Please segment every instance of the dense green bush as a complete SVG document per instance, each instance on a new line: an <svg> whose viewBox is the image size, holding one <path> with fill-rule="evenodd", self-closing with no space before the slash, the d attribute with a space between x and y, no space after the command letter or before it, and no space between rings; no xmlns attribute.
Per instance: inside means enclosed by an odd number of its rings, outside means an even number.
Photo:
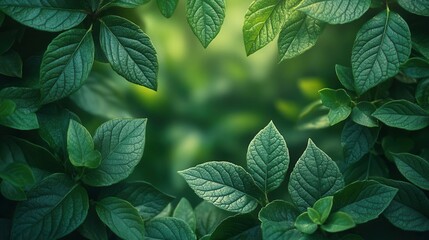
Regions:
<svg viewBox="0 0 429 240"><path fill-rule="evenodd" d="M344 24L359 19L363 22L352 48L350 67L338 65L332 67L344 88L335 90L327 88L319 90L321 100L308 107L302 114L308 116L318 115L311 124L312 128L343 124L341 139L342 159L332 159L310 140L302 156L296 161L290 157L286 142L272 121L250 141L245 168L229 162L208 162L178 172L203 201L196 208L184 197L172 208L173 198L144 181L126 181L142 158L145 141L146 119L132 118L113 119L101 124L92 135L78 115L69 110L70 103L93 115L104 115L105 109L112 108L121 113L121 104L108 97L113 94L98 62L108 63L115 72L130 82L157 90L158 56L148 36L134 22L116 15L118 8L135 8L149 0L83 0L77 1L55 0L0 0L0 139L0 172L1 184L0 239L46 239L71 238L106 239L110 238L141 239L426 239L429 231L429 142L427 137L429 121L429 39L427 28L429 12L429 1L336 0L254 0L245 15L243 30L245 51L251 55L278 37L278 51L280 61L295 57L313 47L326 24ZM203 46L207 47L220 31L225 17L225 0L187 0L186 12L189 25ZM157 0L158 7L165 17L172 17L178 0ZM282 189L286 198L278 199L271 193ZM95 87L94 82L102 82L106 87Z"/></svg>

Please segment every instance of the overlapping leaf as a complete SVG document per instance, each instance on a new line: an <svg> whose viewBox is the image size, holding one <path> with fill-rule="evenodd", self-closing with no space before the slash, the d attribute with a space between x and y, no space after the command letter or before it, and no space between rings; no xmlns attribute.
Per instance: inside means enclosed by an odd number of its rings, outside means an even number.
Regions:
<svg viewBox="0 0 429 240"><path fill-rule="evenodd" d="M170 217L159 217L161 218L156 218L150 221L145 224L145 228L146 234L145 239L154 240L158 239L181 240L197 240L195 235L187 224L183 221L179 219Z"/></svg>

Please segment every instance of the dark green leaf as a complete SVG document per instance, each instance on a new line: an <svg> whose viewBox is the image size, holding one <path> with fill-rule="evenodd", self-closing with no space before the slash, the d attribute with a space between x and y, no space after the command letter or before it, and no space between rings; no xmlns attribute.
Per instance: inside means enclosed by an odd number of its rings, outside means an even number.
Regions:
<svg viewBox="0 0 429 240"><path fill-rule="evenodd" d="M325 222L329 215L331 211L333 204L333 197L331 196L327 196L316 201L313 206L313 209L317 211L320 215L320 224L322 224Z"/></svg>
<svg viewBox="0 0 429 240"><path fill-rule="evenodd" d="M233 212L245 213L250 212L257 207L261 193L251 176L241 167L228 162L208 162L179 172L198 196L212 203L216 206L225 210Z"/></svg>
<svg viewBox="0 0 429 240"><path fill-rule="evenodd" d="M321 229L325 231L333 233L347 230L356 226L356 225L351 216L344 212L335 212L330 216L325 224L321 225Z"/></svg>
<svg viewBox="0 0 429 240"><path fill-rule="evenodd" d="M196 231L199 236L203 236L211 234L222 221L233 214L224 210L223 210L216 207L212 204L206 201L202 201L201 203L197 205L195 209L196 221Z"/></svg>
<svg viewBox="0 0 429 240"><path fill-rule="evenodd" d="M10 239L11 221L9 219L1 218L0 219L0 239ZM1 25L1 20L0 22L0 27ZM1 16L1 11L0 14Z"/></svg>
<svg viewBox="0 0 429 240"><path fill-rule="evenodd" d="M413 78L425 78L429 77L429 62L423 58L419 58L415 57L416 58L411 58L406 61L401 67L402 72L407 76Z"/></svg>
<svg viewBox="0 0 429 240"><path fill-rule="evenodd" d="M258 219L254 218L251 214L246 214L242 215L238 215L230 217L224 220L216 229L212 234L210 238L212 240L235 240L248 239L257 240L262 239L261 231Z"/></svg>
<svg viewBox="0 0 429 240"><path fill-rule="evenodd" d="M79 228L78 230L81 235L88 239L93 240L108 240L107 231L106 232L106 227L104 224L99 218L94 208L91 207L85 220Z"/></svg>
<svg viewBox="0 0 429 240"><path fill-rule="evenodd" d="M429 16L429 1L427 0L412 0L414 1L406 0L398 0L398 4L406 10L412 13L419 15L425 16Z"/></svg>
<svg viewBox="0 0 429 240"><path fill-rule="evenodd" d="M14 112L16 108L16 103L11 100L7 99L1 100L0 98L0 118L9 116L10 115Z"/></svg>
<svg viewBox="0 0 429 240"><path fill-rule="evenodd" d="M354 80L354 85L357 93L361 94L391 77L395 76L399 70L399 66L407 60L411 52L411 35L407 24L403 18L397 13L388 10L380 13L363 25L359 31L355 40L352 53L352 65Z"/></svg>
<svg viewBox="0 0 429 240"><path fill-rule="evenodd" d="M135 167L140 161L142 157L145 143L146 119L115 119L102 124L96 131L94 138L95 148L101 152L102 159L100 166L95 169L89 169L83 177L83 181L89 185L94 186L107 186L118 182L128 177L133 171Z"/></svg>
<svg viewBox="0 0 429 240"><path fill-rule="evenodd" d="M79 123L71 119L68 129L67 134L67 147L69 159L73 166L80 167L95 168L99 166L101 162L101 153L94 149L94 145L92 137L85 127Z"/></svg>
<svg viewBox="0 0 429 240"><path fill-rule="evenodd" d="M344 186L344 182L341 174L337 166L328 155L321 150L309 139L307 147L303 154L297 162L291 174L288 189L292 199L301 211L305 211L307 207L311 207L320 198L331 195Z"/></svg>
<svg viewBox="0 0 429 240"><path fill-rule="evenodd" d="M354 86L354 79L352 70L350 67L346 67L341 65L336 64L338 65L335 65L335 69L337 77L340 82L346 89L351 91L355 91Z"/></svg>
<svg viewBox="0 0 429 240"><path fill-rule="evenodd" d="M415 97L417 101L418 104L425 108L429 107L429 78L423 80L420 80L418 83L416 89Z"/></svg>
<svg viewBox="0 0 429 240"><path fill-rule="evenodd" d="M412 131L413 130L418 130L424 128L429 125L429 114L423 109L419 106L411 102L404 100L394 100L386 103L377 109L372 115L372 116L376 118L385 124L391 127L399 128Z"/></svg>
<svg viewBox="0 0 429 240"><path fill-rule="evenodd" d="M412 38L412 47L423 56L427 59L429 59L429 36L426 34L413 33Z"/></svg>
<svg viewBox="0 0 429 240"><path fill-rule="evenodd" d="M350 183L359 180L366 180L370 177L375 176L387 176L389 171L389 170L384 160L377 156L372 154L369 154L361 160L355 163L350 165L343 173L344 177L346 183Z"/></svg>
<svg viewBox="0 0 429 240"><path fill-rule="evenodd" d="M173 217L183 220L191 229L191 230L195 232L196 226L196 217L193 209L191 204L190 203L186 198L182 198L177 205L173 213Z"/></svg>
<svg viewBox="0 0 429 240"><path fill-rule="evenodd" d="M301 232L307 234L312 234L317 230L318 226L316 223L314 223L307 212L305 212L301 214L296 218L294 226Z"/></svg>
<svg viewBox="0 0 429 240"><path fill-rule="evenodd" d="M403 176L408 180L417 186L425 190L429 190L429 162L419 156L408 153L399 153L395 154L391 154L394 160L396 165Z"/></svg>
<svg viewBox="0 0 429 240"><path fill-rule="evenodd" d="M0 171L0 178L7 181L13 185L22 188L28 185L31 185L35 183L35 180L32 172L30 167L26 164L17 162L13 162L13 163L8 164L5 168Z"/></svg>
<svg viewBox="0 0 429 240"><path fill-rule="evenodd" d="M67 176L63 174L53 174L34 186L27 194L27 200L18 204L14 215L11 239L55 239L63 237L77 228L85 220L89 206L88 196L86 190L82 187L74 182Z"/></svg>
<svg viewBox="0 0 429 240"><path fill-rule="evenodd" d="M363 101L364 102L360 102L353 108L351 116L352 120L356 123L370 128L378 126L378 122L375 118L371 116L374 111L376 110L376 106L372 103Z"/></svg>
<svg viewBox="0 0 429 240"><path fill-rule="evenodd" d="M5 18L5 14L2 12L0 12L0 25L1 27L3 23Z"/></svg>
<svg viewBox="0 0 429 240"><path fill-rule="evenodd" d="M224 20L225 16L225 4L224 0L188 0L187 2L186 9L188 22L195 35L197 36L203 46L207 47L210 43L216 36L219 32Z"/></svg>
<svg viewBox="0 0 429 240"><path fill-rule="evenodd" d="M147 36L137 25L121 17L115 16L106 16L101 19L100 32L100 41L101 47L112 67L117 73L133 83L141 85L156 90L157 88L157 79L158 65L156 53L149 38Z"/></svg>
<svg viewBox="0 0 429 240"><path fill-rule="evenodd" d="M103 10L112 7L133 8L135 8L141 5L148 3L151 0L107 0L103 6L100 8Z"/></svg>
<svg viewBox="0 0 429 240"><path fill-rule="evenodd" d="M124 200L114 197L107 197L97 202L96 206L96 210L97 214L103 223L118 236L124 239L136 240L140 240L144 238L144 223L137 210L128 202Z"/></svg>
<svg viewBox="0 0 429 240"><path fill-rule="evenodd" d="M334 1L330 0L304 0L298 5L297 9L316 19L332 24L341 24L345 23L350 22L361 17L369 8L371 4L371 0L338 0Z"/></svg>
<svg viewBox="0 0 429 240"><path fill-rule="evenodd" d="M28 130L40 128L37 117L35 113L38 108L39 96L39 92L40 91L28 88L11 87L0 89L0 98L12 100L15 104L15 111L10 115L6 117L0 119L0 124L13 128L21 130Z"/></svg>
<svg viewBox="0 0 429 240"><path fill-rule="evenodd" d="M12 46L14 44L17 32L17 30L10 30L8 31L0 32L0 55L8 51Z"/></svg>
<svg viewBox="0 0 429 240"><path fill-rule="evenodd" d="M359 181L349 184L343 189L334 194L334 202L332 211L341 211L350 215L356 224L361 224L376 218L388 207L398 190L395 188L381 184L370 179L369 181Z"/></svg>
<svg viewBox="0 0 429 240"><path fill-rule="evenodd" d="M18 187L12 184L5 180L3 180L0 184L1 194L7 199L14 201L23 201L27 199L26 193L24 191L21 187Z"/></svg>
<svg viewBox="0 0 429 240"><path fill-rule="evenodd" d="M94 45L92 37L91 30L77 29L72 29L58 35L49 45L43 57L40 69L40 81L41 87L42 103L49 103L65 97L78 90L83 83L87 79L93 64L94 58Z"/></svg>
<svg viewBox="0 0 429 240"><path fill-rule="evenodd" d="M16 52L14 50L10 49L10 50L0 55L0 74L11 77L16 77L21 78L22 76L22 61L20 55Z"/></svg>
<svg viewBox="0 0 429 240"><path fill-rule="evenodd" d="M175 240L196 240L196 236L185 222L179 219L170 217L159 217L161 218L156 218L150 221L145 224L145 228L146 234L145 239L152 240L162 239Z"/></svg>
<svg viewBox="0 0 429 240"><path fill-rule="evenodd" d="M158 7L163 16L170 18L173 14L177 6L178 0L156 0L157 2Z"/></svg>
<svg viewBox="0 0 429 240"><path fill-rule="evenodd" d="M21 23L30 27L41 30L54 32L61 31L74 27L83 21L87 14L85 11L85 6L83 1L77 0L72 1L66 0L52 0L48 1L42 0L21 1L13 0L2 0L0 3L0 9L12 18Z"/></svg>
<svg viewBox="0 0 429 240"><path fill-rule="evenodd" d="M351 111L351 99L344 89L333 90L333 89L325 88L319 91L319 92L323 105L329 108L328 118L329 118L330 125L334 125L346 119L350 115Z"/></svg>

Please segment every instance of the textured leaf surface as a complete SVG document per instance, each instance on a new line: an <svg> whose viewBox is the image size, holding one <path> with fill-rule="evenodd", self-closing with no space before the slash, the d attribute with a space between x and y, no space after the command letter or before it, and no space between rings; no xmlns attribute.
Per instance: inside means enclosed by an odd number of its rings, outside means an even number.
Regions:
<svg viewBox="0 0 429 240"><path fill-rule="evenodd" d="M429 162L421 157L419 156L408 153L399 153L397 154L392 154L394 160L396 165L403 176L408 180L417 186L425 190L429 190Z"/></svg>
<svg viewBox="0 0 429 240"><path fill-rule="evenodd" d="M92 137L85 127L79 123L71 119L67 133L67 146L68 154L70 161L74 166L81 167L95 168L99 166L101 161L101 155L99 151L94 150L94 145Z"/></svg>
<svg viewBox="0 0 429 240"><path fill-rule="evenodd" d="M42 99L42 103L52 102L65 97L69 95L78 89L88 77L92 67L94 59L94 45L91 32L90 30L78 29L72 29L58 35L49 45L43 57L40 69L40 79Z"/></svg>
<svg viewBox="0 0 429 240"><path fill-rule="evenodd" d="M100 41L101 47L113 69L120 75L129 81L155 90L157 89L157 80L158 64L155 50L148 36L135 24L121 17L115 16L106 16L101 19L100 32Z"/></svg>
<svg viewBox="0 0 429 240"><path fill-rule="evenodd" d="M413 1L407 0L398 0L398 4L406 10L412 13L419 15L425 16L429 16L429 1L427 0L411 0Z"/></svg>
<svg viewBox="0 0 429 240"><path fill-rule="evenodd" d="M371 128L377 127L378 125L377 119L375 119L372 115L375 111L376 110L376 106L369 102L367 102L363 101L365 102L360 102L353 108L351 116L352 119L355 123Z"/></svg>
<svg viewBox="0 0 429 240"><path fill-rule="evenodd" d="M39 107L38 104L40 96L39 91L28 88L12 87L7 88L3 88L0 92L0 98L12 100L15 104L15 111L11 114L7 116L0 119L0 124L6 126L17 129L22 130L28 130L40 128L39 127L37 116L35 113Z"/></svg>
<svg viewBox="0 0 429 240"><path fill-rule="evenodd" d="M298 5L297 9L314 18L331 24L341 24L345 23L350 22L361 17L369 8L371 4L371 0L304 0Z"/></svg>
<svg viewBox="0 0 429 240"><path fill-rule="evenodd" d="M351 111L351 99L344 89L340 89L336 90L326 88L319 91L320 97L323 105L329 108L328 118L330 123L330 125L334 125L346 119L350 115Z"/></svg>
<svg viewBox="0 0 429 240"><path fill-rule="evenodd" d="M226 211L216 207L212 204L206 201L202 201L201 203L196 206L195 211L196 221L197 219L196 226L196 231L199 237L211 234L222 221L226 218L232 215L232 213Z"/></svg>
<svg viewBox="0 0 429 240"><path fill-rule="evenodd" d="M383 11L363 25L359 31L355 40L352 52L352 65L354 80L354 85L357 93L361 94L398 73L400 65L404 63L410 55L411 51L411 35L407 24L398 13L387 11Z"/></svg>
<svg viewBox="0 0 429 240"><path fill-rule="evenodd" d="M225 4L224 0L188 0L187 2L186 9L188 22L195 35L197 36L203 46L206 48L219 32L225 17Z"/></svg>
<svg viewBox="0 0 429 240"><path fill-rule="evenodd" d="M144 238L144 223L137 211L131 204L124 200L114 197L109 197L101 200L97 202L96 206L96 210L97 214L103 223L110 229L118 236L124 239L139 240Z"/></svg>
<svg viewBox="0 0 429 240"><path fill-rule="evenodd" d="M208 162L179 172L185 179L189 185L195 192L199 196L205 200L211 202L216 206L225 210L233 212L246 213L255 209L258 204L258 199L261 193L250 175L241 167L228 162Z"/></svg>
<svg viewBox="0 0 429 240"><path fill-rule="evenodd" d="M145 239L154 240L158 239L181 240L196 240L196 236L187 224L183 221L179 219L170 217L159 217L161 218L156 218L150 221L145 224L145 228L146 234Z"/></svg>
<svg viewBox="0 0 429 240"><path fill-rule="evenodd" d="M183 220L192 230L193 231L195 231L196 227L196 219L193 207L190 203L186 198L182 198L177 205L173 213L173 217Z"/></svg>
<svg viewBox="0 0 429 240"><path fill-rule="evenodd" d="M107 186L118 182L126 178L131 174L135 167L141 160L143 153L145 141L146 119L115 119L107 122L101 125L96 131L94 138L95 147L101 154L102 158L100 166L95 169L91 169L87 171L83 178L84 182L92 186Z"/></svg>
<svg viewBox="0 0 429 240"><path fill-rule="evenodd" d="M74 27L83 21L86 16L84 9L84 3L80 0L71 1L67 0L52 0L48 1L44 0L0 0L0 9L5 13L17 21L30 27L45 31L52 31L52 32L65 30Z"/></svg>
<svg viewBox="0 0 429 240"><path fill-rule="evenodd" d="M55 239L63 237L74 230L85 220L89 206L88 196L85 189L74 182L67 176L63 174L54 174L46 178L31 189L27 194L27 200L18 204L15 211L12 229L12 239Z"/></svg>
<svg viewBox="0 0 429 240"><path fill-rule="evenodd" d="M163 16L170 18L173 14L177 6L178 2L178 0L157 0L157 4L159 9Z"/></svg>
<svg viewBox="0 0 429 240"><path fill-rule="evenodd" d="M289 163L289 152L285 140L272 122L270 122L265 128L260 131L250 143L247 153L247 166L257 186L265 192L269 192L277 188L283 182Z"/></svg>
<svg viewBox="0 0 429 240"><path fill-rule="evenodd" d="M254 216L250 214L246 214L242 215L238 215L230 217L224 220L216 229L212 234L210 238L212 240L222 240L229 239L233 240L244 239L261 239L261 231L258 219L254 218Z"/></svg>
<svg viewBox="0 0 429 240"><path fill-rule="evenodd" d="M294 223L300 212L290 203L283 201L277 200L272 202L260 210L259 215L259 219L261 222L261 227L262 231L263 239L269 240L284 239L293 239L291 236L301 234L294 230Z"/></svg>
<svg viewBox="0 0 429 240"><path fill-rule="evenodd" d="M307 207L311 207L320 198L331 195L344 186L344 182L341 174L337 166L328 155L327 155L321 150L310 140L309 141L307 147L303 154L297 162L291 174L288 189L292 199L296 205L301 211L305 211Z"/></svg>

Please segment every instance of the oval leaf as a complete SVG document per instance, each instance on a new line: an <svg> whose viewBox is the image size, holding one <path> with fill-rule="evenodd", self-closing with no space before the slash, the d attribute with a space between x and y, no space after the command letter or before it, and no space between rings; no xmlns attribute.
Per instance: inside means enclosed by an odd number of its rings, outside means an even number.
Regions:
<svg viewBox="0 0 429 240"><path fill-rule="evenodd" d="M427 0L412 0L414 1L406 0L397 0L398 4L403 8L408 11L415 14L425 16L429 16L429 1Z"/></svg>
<svg viewBox="0 0 429 240"><path fill-rule="evenodd" d="M92 137L85 127L79 123L71 119L68 129L67 134L67 147L69 159L72 164L77 167L82 167L95 168L99 166L101 161L101 155L99 151L94 150L94 145Z"/></svg>
<svg viewBox="0 0 429 240"><path fill-rule="evenodd" d="M392 153L391 155L394 160L396 165L403 176L408 180L417 186L425 190L429 190L429 162L419 156L408 153L397 153L399 154Z"/></svg>
<svg viewBox="0 0 429 240"><path fill-rule="evenodd" d="M320 97L323 105L329 108L328 118L330 123L330 125L334 125L346 119L350 115L351 111L351 98L344 89L332 90L334 89L324 88L319 91Z"/></svg>
<svg viewBox="0 0 429 240"><path fill-rule="evenodd" d="M196 240L196 236L187 224L183 221L179 219L170 217L159 217L161 218L156 218L150 221L145 224L145 228L146 234L145 239L154 240L158 239L181 240Z"/></svg>
<svg viewBox="0 0 429 240"><path fill-rule="evenodd" d="M291 235L300 234L295 232L294 228L294 223L300 212L291 204L287 202L277 200L272 202L260 210L259 215L259 219L261 222L261 227L262 231L263 239L269 240L284 239L293 239Z"/></svg>
<svg viewBox="0 0 429 240"><path fill-rule="evenodd" d="M173 14L177 6L178 0L157 0L157 5L159 9L163 16L167 17L165 18L170 18Z"/></svg>
<svg viewBox="0 0 429 240"><path fill-rule="evenodd" d="M333 233L347 230L356 226L355 222L354 222L352 217L346 213L342 212L335 212L330 216L325 224L321 225L321 229L325 231Z"/></svg>

